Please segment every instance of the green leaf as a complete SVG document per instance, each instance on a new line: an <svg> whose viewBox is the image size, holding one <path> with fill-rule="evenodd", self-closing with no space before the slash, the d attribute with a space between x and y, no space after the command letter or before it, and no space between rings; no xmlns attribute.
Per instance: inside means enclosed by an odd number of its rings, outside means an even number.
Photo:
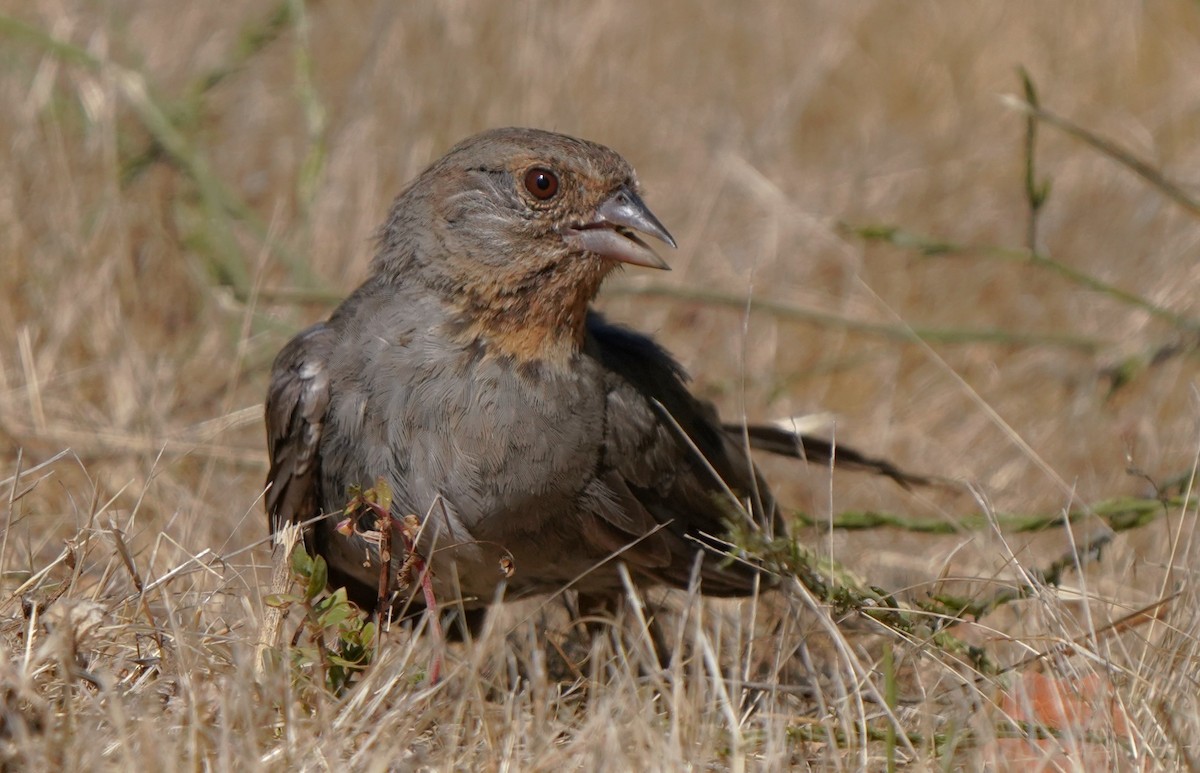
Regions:
<svg viewBox="0 0 1200 773"><path fill-rule="evenodd" d="M328 658L331 665L335 665L344 668L357 670L361 669L366 665L360 660L348 659L345 657L333 654L329 654Z"/></svg>
<svg viewBox="0 0 1200 773"><path fill-rule="evenodd" d="M303 599L293 594L270 594L264 597L264 602L267 606L275 608L287 608L293 604L298 603Z"/></svg>
<svg viewBox="0 0 1200 773"><path fill-rule="evenodd" d="M293 574L299 577L308 578L312 571L312 559L307 553L303 544L298 542L294 548L291 557L291 563Z"/></svg>
<svg viewBox="0 0 1200 773"><path fill-rule="evenodd" d="M319 616L319 620L322 627L327 629L334 628L338 626L347 619L352 616L353 612L347 604L331 605L329 609Z"/></svg>
<svg viewBox="0 0 1200 773"><path fill-rule="evenodd" d="M339 587L331 593L314 604L313 609L319 615L323 615L330 609L338 605L347 605L346 594L344 588Z"/></svg>
<svg viewBox="0 0 1200 773"><path fill-rule="evenodd" d="M305 593L305 598L311 600L317 597L325 588L327 583L328 575L327 565L324 559L319 555L311 560L311 573L308 577L308 581Z"/></svg>

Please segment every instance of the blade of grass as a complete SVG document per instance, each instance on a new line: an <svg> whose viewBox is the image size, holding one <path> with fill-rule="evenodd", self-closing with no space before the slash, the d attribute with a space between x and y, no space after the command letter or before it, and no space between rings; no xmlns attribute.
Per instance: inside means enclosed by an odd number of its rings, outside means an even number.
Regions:
<svg viewBox="0 0 1200 773"><path fill-rule="evenodd" d="M1031 114L1027 119L1024 146L1025 165L1024 190L1029 211L1026 240L1026 248L1032 252L1037 251L1037 228L1040 213L1048 198L1051 184L1048 179L1038 182L1035 167L1038 120ZM1022 83L1026 101L1033 106L1038 106L1038 96L1032 79L1023 66L1018 69Z"/></svg>

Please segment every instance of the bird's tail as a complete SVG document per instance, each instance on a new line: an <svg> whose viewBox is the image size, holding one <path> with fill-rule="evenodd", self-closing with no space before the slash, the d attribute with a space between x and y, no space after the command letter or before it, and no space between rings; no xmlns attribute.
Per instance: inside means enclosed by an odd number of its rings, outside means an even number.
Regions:
<svg viewBox="0 0 1200 773"><path fill-rule="evenodd" d="M953 482L944 478L911 473L884 459L869 456L844 444L835 444L828 440L770 425L723 424L724 431L733 437L747 439L751 449L804 460L812 463L828 465L832 464L839 468L872 473L888 477L907 490L911 490L914 486L949 485Z"/></svg>

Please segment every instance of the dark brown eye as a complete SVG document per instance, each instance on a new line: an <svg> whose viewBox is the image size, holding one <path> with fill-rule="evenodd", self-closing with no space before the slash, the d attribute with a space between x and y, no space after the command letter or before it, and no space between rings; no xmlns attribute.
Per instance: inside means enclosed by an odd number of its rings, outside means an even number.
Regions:
<svg viewBox="0 0 1200 773"><path fill-rule="evenodd" d="M547 200L555 196L559 188L559 180L555 173L545 168L535 167L527 172L524 179L525 188L536 198L540 200Z"/></svg>

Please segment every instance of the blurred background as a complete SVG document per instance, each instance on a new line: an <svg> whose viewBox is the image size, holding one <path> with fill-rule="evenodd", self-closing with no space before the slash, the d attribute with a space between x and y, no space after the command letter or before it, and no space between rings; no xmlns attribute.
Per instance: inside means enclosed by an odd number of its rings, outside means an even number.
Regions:
<svg viewBox="0 0 1200 773"><path fill-rule="evenodd" d="M612 318L660 337L727 418L760 421L828 411L823 434L911 469L971 482L977 493L919 492L810 464L766 462L782 499L818 519L865 508L951 525L986 511L1047 514L1123 495L1146 495L1194 465L1198 448L1195 338L1200 309L1200 218L1125 162L1043 122L1029 155L1023 67L1043 107L1134 155L1190 196L1200 196L1200 12L1197 2L778 2L357 2L7 2L0 25L0 395L0 481L50 461L22 483L40 482L11 508L3 561L9 588L46 563L101 505L152 572L208 549L224 555L266 538L260 498L266 463L260 410L272 358L292 333L319 319L365 277L376 229L401 186L458 140L487 127L528 124L609 144L637 167L649 204L680 241L670 274L628 271L608 283L598 304ZM1006 561L995 534L816 531L821 546L881 586L927 590L939 573L988 576ZM1146 577L1146 600L1155 596L1170 532L1160 523L1118 536L1099 579L1116 595ZM1057 530L1008 545L1033 563L1067 549L1073 535ZM247 570L267 562L266 547L238 555ZM1036 191L1049 192L1030 226Z"/></svg>

